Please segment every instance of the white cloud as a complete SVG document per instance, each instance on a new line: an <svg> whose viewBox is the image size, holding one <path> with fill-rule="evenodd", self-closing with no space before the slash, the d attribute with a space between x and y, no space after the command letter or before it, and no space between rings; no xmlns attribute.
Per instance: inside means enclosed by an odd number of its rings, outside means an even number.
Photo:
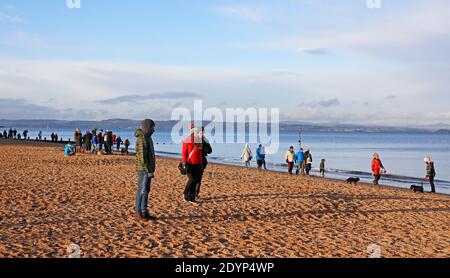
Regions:
<svg viewBox="0 0 450 278"><path fill-rule="evenodd" d="M26 23L27 21L21 17L16 15L11 15L4 10L13 10L13 7L11 6L7 6L2 10L0 10L0 22L2 21L6 22L15 23Z"/></svg>
<svg viewBox="0 0 450 278"><path fill-rule="evenodd" d="M215 9L220 15L231 18L243 21L247 21L256 23L260 23L268 20L268 14L267 10L264 6L258 5L245 5L227 5L219 6Z"/></svg>
<svg viewBox="0 0 450 278"><path fill-rule="evenodd" d="M23 31L13 31L3 35L0 39L0 46L12 47L29 48L49 48L50 46L39 36L35 34Z"/></svg>
<svg viewBox="0 0 450 278"><path fill-rule="evenodd" d="M106 111L101 113L52 113L66 119L84 119L89 116L99 120L109 118L140 118L146 115L158 119L168 119L173 106L180 105L190 108L194 99L202 98L206 107L215 106L219 103L226 103L228 107L244 107L252 103L260 107L278 107L282 110L284 119L319 121L326 119L337 119L347 122L365 121L388 124L393 123L429 123L446 120L450 96L446 95L448 86L445 71L442 76L434 72L428 73L404 70L379 72L371 69L338 69L304 70L293 71L281 70L272 71L225 68L154 65L97 61L68 61L0 60L0 98L6 99L17 98L25 100L30 104L63 111L67 109L90 111ZM141 97L143 101L113 101ZM385 96L396 95L395 103ZM311 104L299 108L298 103ZM426 116L431 111L435 112L433 117ZM11 117L17 117L16 112L11 112ZM166 92L179 92L170 94L165 97ZM179 93L187 92L185 96ZM432 100L439 97L439 101Z"/></svg>

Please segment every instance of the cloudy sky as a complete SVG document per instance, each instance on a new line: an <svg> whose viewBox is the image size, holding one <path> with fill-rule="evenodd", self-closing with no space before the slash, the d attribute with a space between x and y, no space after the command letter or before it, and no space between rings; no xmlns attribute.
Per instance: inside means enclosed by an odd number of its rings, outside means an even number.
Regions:
<svg viewBox="0 0 450 278"><path fill-rule="evenodd" d="M47 118L68 119L151 118L168 119L175 106L192 107L194 99L202 99L206 107L234 108L239 107L280 107L281 119L317 122L336 122L362 124L410 125L450 123L450 0L381 0L381 9L369 9L366 0L338 0L215 1L81 0L81 9L67 9L66 0L29 1L23 0L0 0L0 119Z"/></svg>

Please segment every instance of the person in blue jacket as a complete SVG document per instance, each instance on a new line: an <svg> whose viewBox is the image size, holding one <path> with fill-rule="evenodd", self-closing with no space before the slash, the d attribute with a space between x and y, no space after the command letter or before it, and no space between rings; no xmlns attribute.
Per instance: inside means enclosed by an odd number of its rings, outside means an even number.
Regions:
<svg viewBox="0 0 450 278"><path fill-rule="evenodd" d="M261 170L264 166L264 170L267 170L266 166L265 157L265 151L263 146L261 145L260 144L256 151L256 158L257 162L258 170Z"/></svg>
<svg viewBox="0 0 450 278"><path fill-rule="evenodd" d="M299 148L301 149L296 153L296 164L297 166L296 175L299 175L299 172L302 176L303 175L305 174L304 163L305 159L305 155L303 151L303 148Z"/></svg>
<svg viewBox="0 0 450 278"><path fill-rule="evenodd" d="M67 144L65 147L64 152L64 156L71 156L75 155L75 150L74 146L70 145L72 144Z"/></svg>

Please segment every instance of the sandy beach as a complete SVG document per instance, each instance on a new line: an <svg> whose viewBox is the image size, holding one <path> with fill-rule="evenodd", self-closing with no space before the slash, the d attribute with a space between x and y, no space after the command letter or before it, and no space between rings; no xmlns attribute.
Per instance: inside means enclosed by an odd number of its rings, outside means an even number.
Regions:
<svg viewBox="0 0 450 278"><path fill-rule="evenodd" d="M210 165L205 173L199 205L187 204L181 196L187 179L179 174L176 159L157 158L157 170L149 201L151 212L159 218L151 222L140 222L134 218L134 200L137 180L133 156L109 156L83 155L75 157L63 157L63 147L46 143L9 141L2 139L0 143L0 257L12 258L33 257L68 257L67 247L72 244L79 244L82 258L127 257L176 258L180 257L255 258L278 257L282 258L337 257L368 258L368 247L380 246L381 257L450 257L450 196L414 193L407 190L361 184L354 186L340 181L290 176L283 173L267 172L220 165Z"/></svg>

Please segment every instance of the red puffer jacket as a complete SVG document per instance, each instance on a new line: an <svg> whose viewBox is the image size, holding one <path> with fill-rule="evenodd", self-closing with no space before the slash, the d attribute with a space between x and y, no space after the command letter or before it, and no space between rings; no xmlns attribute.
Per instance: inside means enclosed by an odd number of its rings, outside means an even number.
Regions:
<svg viewBox="0 0 450 278"><path fill-rule="evenodd" d="M182 161L183 163L187 163L191 165L194 165L203 164L203 155L202 148L197 146L197 144L195 144L194 140L191 139L191 137L189 137L183 141L182 150Z"/></svg>
<svg viewBox="0 0 450 278"><path fill-rule="evenodd" d="M380 175L381 169L383 169L384 168L380 160L375 158L372 161L372 168L371 166L372 171L374 174L375 175Z"/></svg>

